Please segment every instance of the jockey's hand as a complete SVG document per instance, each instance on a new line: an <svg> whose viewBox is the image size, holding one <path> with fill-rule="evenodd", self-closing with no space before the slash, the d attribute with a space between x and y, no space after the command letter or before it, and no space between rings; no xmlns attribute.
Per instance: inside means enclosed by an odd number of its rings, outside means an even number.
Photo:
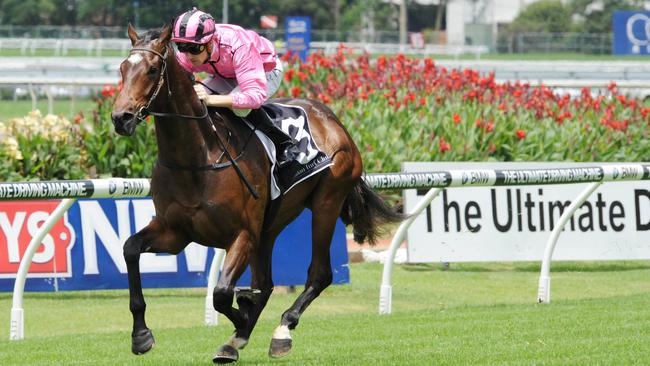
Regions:
<svg viewBox="0 0 650 366"><path fill-rule="evenodd" d="M200 100L205 101L207 100L209 95L204 87L200 84L197 84L193 85L195 91L199 99Z"/></svg>
<svg viewBox="0 0 650 366"><path fill-rule="evenodd" d="M193 87L199 99L204 102L207 106L222 107L232 107L232 96L228 95L209 94L203 86L199 84L195 84Z"/></svg>

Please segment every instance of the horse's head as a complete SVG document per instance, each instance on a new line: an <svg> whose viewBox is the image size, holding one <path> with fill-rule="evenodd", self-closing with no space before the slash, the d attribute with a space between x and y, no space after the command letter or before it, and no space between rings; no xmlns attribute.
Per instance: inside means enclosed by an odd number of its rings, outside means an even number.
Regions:
<svg viewBox="0 0 650 366"><path fill-rule="evenodd" d="M140 37L129 23L128 34L133 46L132 50L128 58L122 62L120 68L123 87L115 102L112 113L112 121L118 134L128 136L132 135L138 123L146 117L149 107L156 98L164 83L170 82L166 78L167 59L168 53L174 52L168 45L171 38L171 27L165 26L159 31L151 31Z"/></svg>

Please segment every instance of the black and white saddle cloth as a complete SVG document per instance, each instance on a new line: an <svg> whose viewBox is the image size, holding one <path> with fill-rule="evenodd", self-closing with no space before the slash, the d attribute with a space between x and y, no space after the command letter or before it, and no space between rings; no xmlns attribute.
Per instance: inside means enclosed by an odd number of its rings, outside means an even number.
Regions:
<svg viewBox="0 0 650 366"><path fill-rule="evenodd" d="M299 183L333 165L331 158L321 151L311 135L307 114L301 107L272 102L267 102L262 106L273 122L292 138L295 145L300 152L293 160L283 164L282 169L276 169L275 148L272 141L260 131L255 131L264 146L273 165L271 181L271 199L275 199L289 191Z"/></svg>

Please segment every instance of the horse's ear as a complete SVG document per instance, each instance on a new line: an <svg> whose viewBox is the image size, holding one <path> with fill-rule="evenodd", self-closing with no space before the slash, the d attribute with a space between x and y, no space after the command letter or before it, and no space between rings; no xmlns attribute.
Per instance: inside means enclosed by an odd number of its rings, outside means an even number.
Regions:
<svg viewBox="0 0 650 366"><path fill-rule="evenodd" d="M128 25L127 32L133 46L137 42L138 38L138 34L137 33L131 24L130 22Z"/></svg>
<svg viewBox="0 0 650 366"><path fill-rule="evenodd" d="M165 24L162 29L161 32L159 39L163 44L167 44L170 41L172 33L172 29L170 25L169 24Z"/></svg>

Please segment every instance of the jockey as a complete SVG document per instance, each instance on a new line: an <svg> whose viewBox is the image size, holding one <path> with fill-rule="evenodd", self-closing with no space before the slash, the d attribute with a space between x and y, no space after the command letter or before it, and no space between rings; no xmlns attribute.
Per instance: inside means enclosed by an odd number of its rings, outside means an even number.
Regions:
<svg viewBox="0 0 650 366"><path fill-rule="evenodd" d="M236 25L226 24L216 24L212 16L200 10L194 8L176 17L174 22L172 40L177 47L176 57L182 67L191 73L206 72L212 76L204 82L205 87L199 84L193 85L198 97L208 106L231 108L236 115L244 117L259 130L268 136L275 143L277 162L282 163L298 154L290 136L274 125L267 113L259 107L277 91L283 78L283 68L272 43L251 30L246 30Z"/></svg>

